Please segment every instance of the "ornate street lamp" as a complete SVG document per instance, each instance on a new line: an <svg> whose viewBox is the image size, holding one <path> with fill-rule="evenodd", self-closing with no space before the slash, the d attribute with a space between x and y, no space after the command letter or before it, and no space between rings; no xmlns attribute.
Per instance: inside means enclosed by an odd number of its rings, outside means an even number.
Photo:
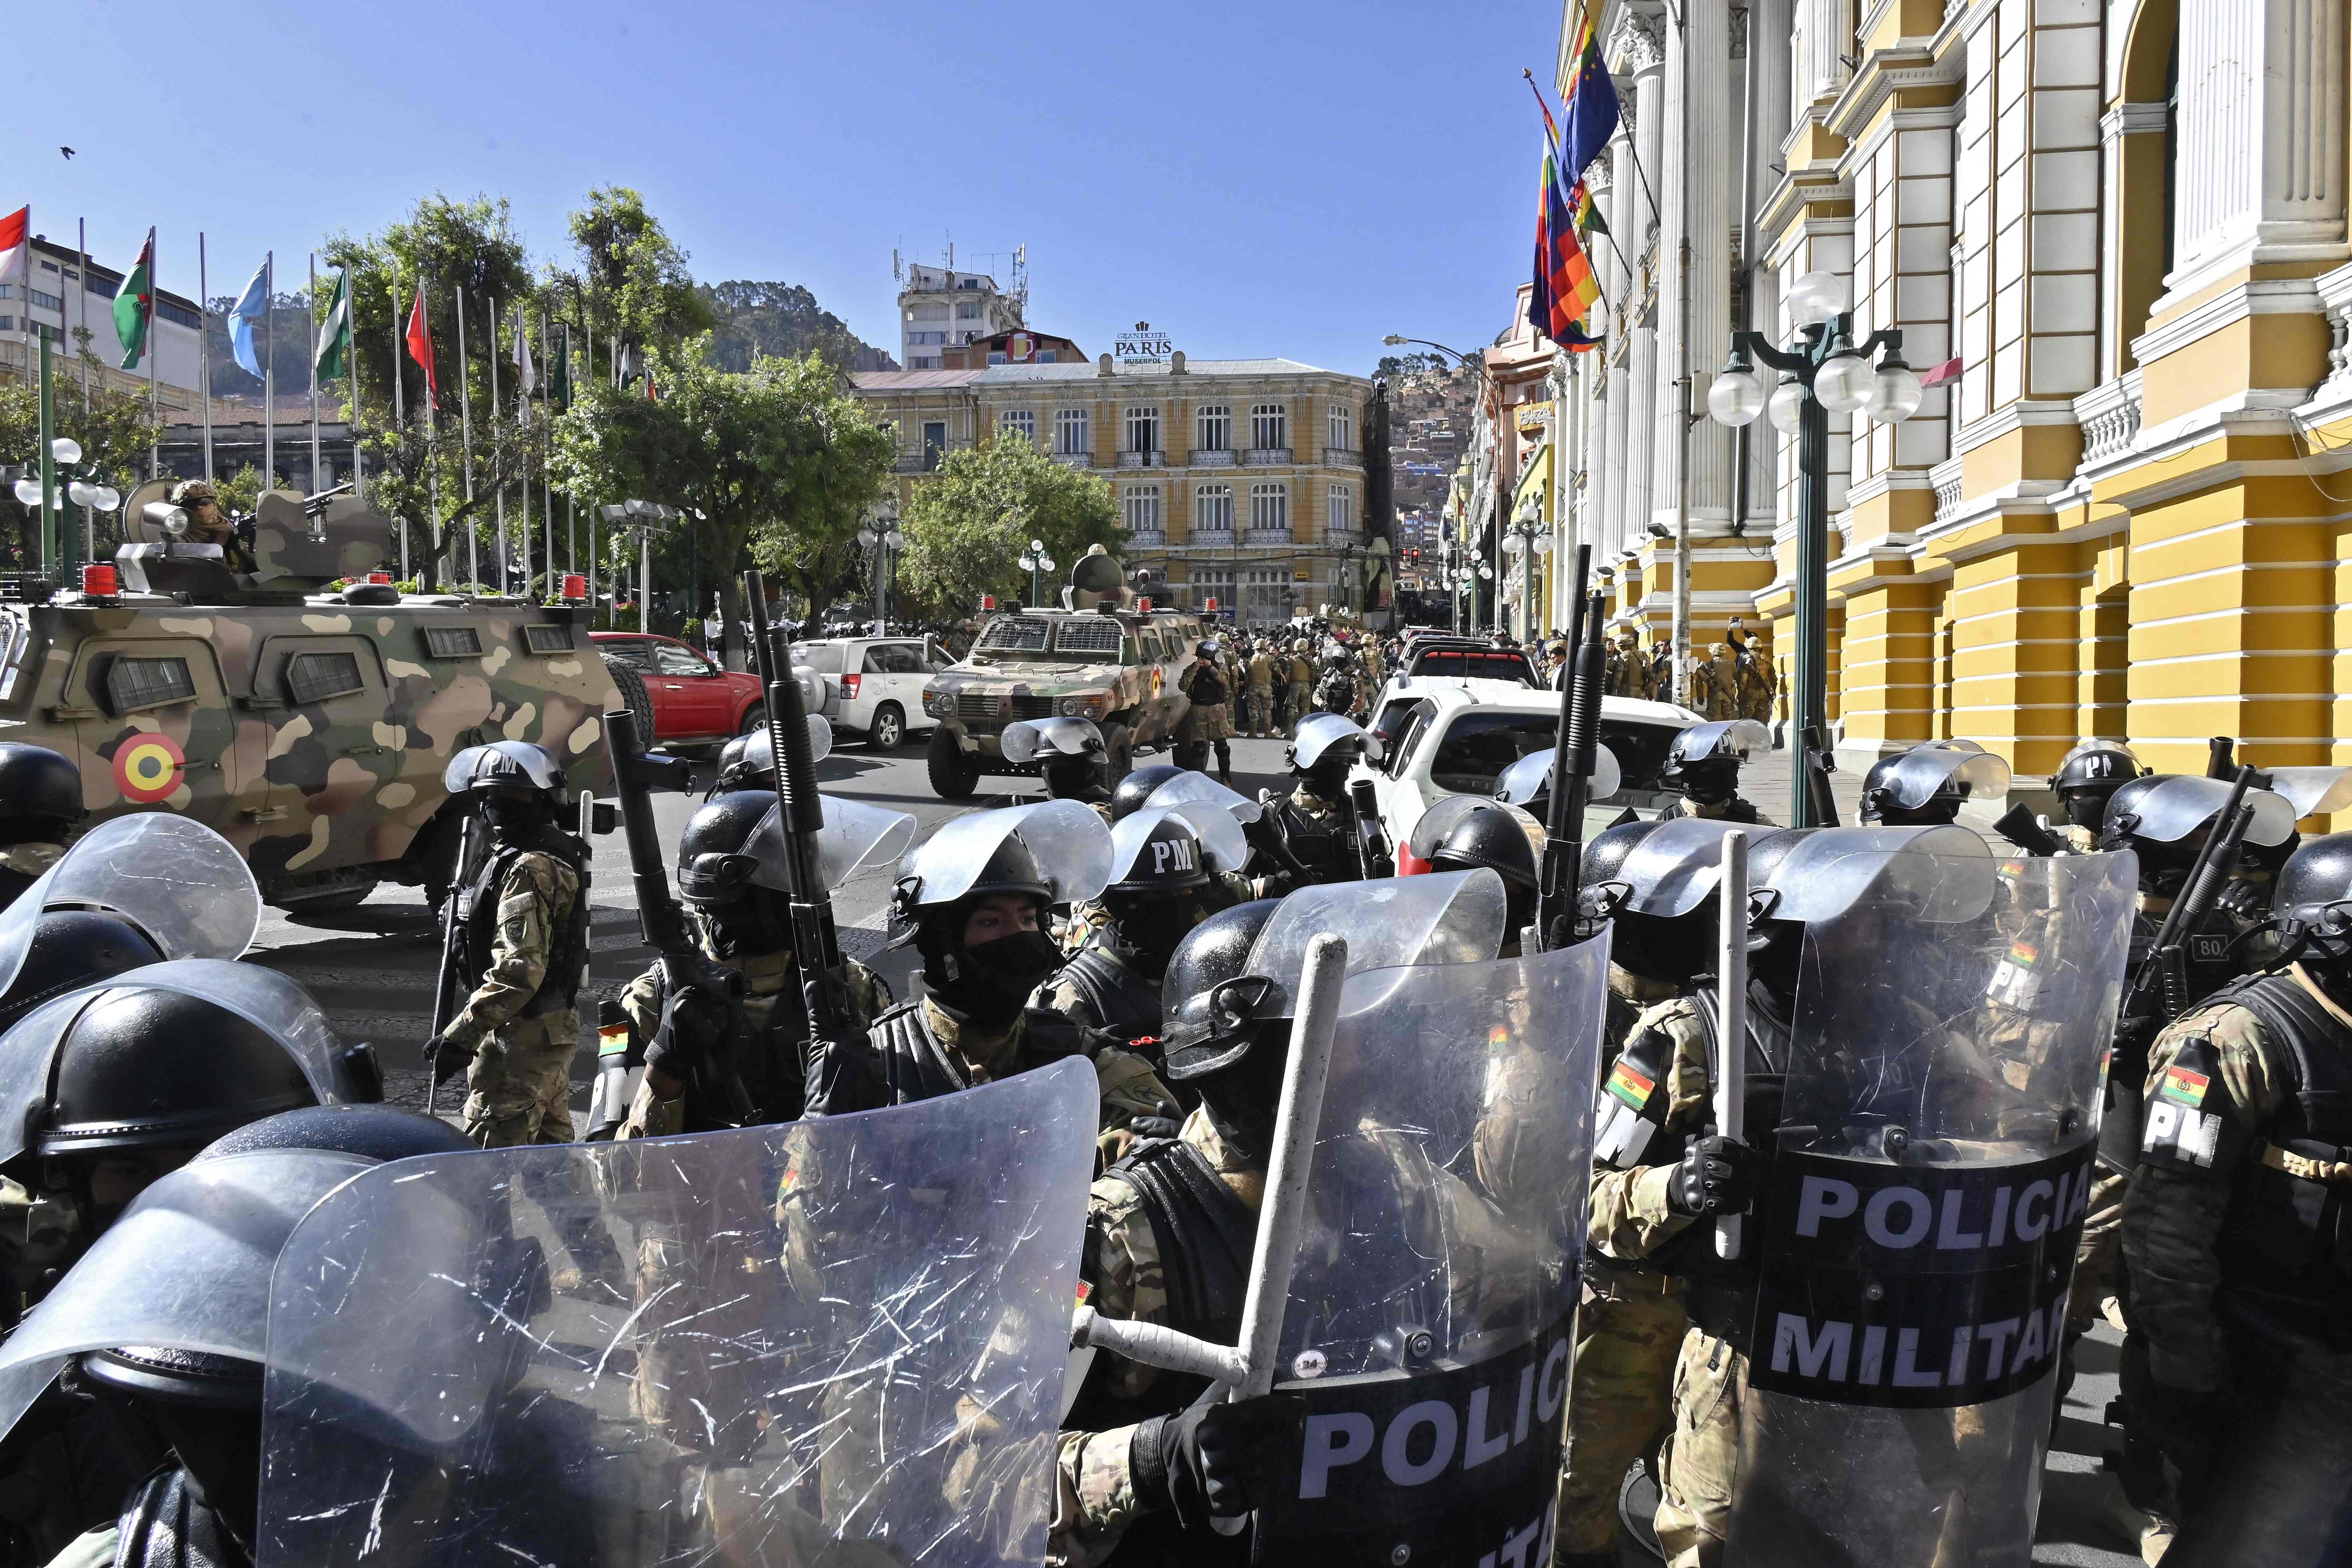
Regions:
<svg viewBox="0 0 2352 1568"><path fill-rule="evenodd" d="M1736 332L1730 359L1707 392L1709 413L1718 423L1738 428L1768 413L1776 428L1798 435L1798 533L1795 669L1791 693L1790 753L1797 756L1809 733L1826 739L1827 506L1827 415L1863 412L1880 423L1896 423L1916 412L1924 393L1919 379L1901 358L1901 330L1884 328L1855 344L1845 279L1817 270L1796 278L1785 303L1798 335L1785 350L1759 331ZM1791 825L1816 826L1804 767L1792 768ZM1780 373L1769 392L1755 362ZM1884 349L1874 366L1870 356Z"/></svg>
<svg viewBox="0 0 2352 1568"><path fill-rule="evenodd" d="M1056 563L1046 554L1045 543L1039 538L1031 538L1026 550L1018 559L1018 567L1030 572L1033 580L1029 606L1035 609L1043 599L1042 576L1056 570Z"/></svg>
<svg viewBox="0 0 2352 1568"><path fill-rule="evenodd" d="M887 603L890 557L904 549L905 538L896 520L885 518L877 524L862 524L855 535L860 547L875 552L876 570L875 605L876 609L875 636L887 635Z"/></svg>

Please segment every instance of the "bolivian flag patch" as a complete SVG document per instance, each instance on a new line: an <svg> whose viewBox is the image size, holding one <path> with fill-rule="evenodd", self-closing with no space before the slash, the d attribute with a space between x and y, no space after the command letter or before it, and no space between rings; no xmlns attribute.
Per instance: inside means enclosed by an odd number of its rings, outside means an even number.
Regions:
<svg viewBox="0 0 2352 1568"><path fill-rule="evenodd" d="M1621 1058L1613 1066L1604 1084L1605 1091L1638 1113L1647 1105L1656 1088L1654 1081L1645 1076Z"/></svg>
<svg viewBox="0 0 2352 1568"><path fill-rule="evenodd" d="M2037 965L2039 957L2038 948L2023 941L2013 941L2009 952L2009 960L2023 968L2032 968Z"/></svg>
<svg viewBox="0 0 2352 1568"><path fill-rule="evenodd" d="M1085 1308L1089 1302L1093 1289L1090 1283L1082 1278L1076 1282L1076 1307Z"/></svg>
<svg viewBox="0 0 2352 1568"><path fill-rule="evenodd" d="M598 1054L600 1058L610 1056L624 1056L627 1052L630 1025L625 1021L601 1025L598 1030Z"/></svg>
<svg viewBox="0 0 2352 1568"><path fill-rule="evenodd" d="M2210 1086L2210 1077L2178 1065L2168 1067L2159 1092L2162 1098L2190 1107L2200 1106Z"/></svg>

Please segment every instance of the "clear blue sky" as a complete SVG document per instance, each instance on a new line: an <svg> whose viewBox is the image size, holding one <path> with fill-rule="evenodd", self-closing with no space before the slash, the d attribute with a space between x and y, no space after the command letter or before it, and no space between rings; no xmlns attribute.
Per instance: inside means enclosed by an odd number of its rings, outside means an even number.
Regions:
<svg viewBox="0 0 2352 1568"><path fill-rule="evenodd" d="M18 16L1 212L30 200L37 228L69 243L80 216L100 260L124 267L150 223L160 225L163 287L194 294L198 229L208 235L212 294L234 292L270 246L289 283L323 234L378 229L427 193L504 194L536 260L564 248L563 216L593 183L637 187L705 278L801 282L861 335L896 353L892 247L936 262L951 236L960 260L1028 246L1034 323L1101 352L1117 329L1148 318L1195 357L1282 355L1347 371L1369 371L1389 330L1470 349L1501 329L1529 263L1539 126L1519 68L1545 78L1557 47L1558 4L1197 0L1164 6L893 3L636 5L603 1L364 5L79 0L28 6Z"/></svg>

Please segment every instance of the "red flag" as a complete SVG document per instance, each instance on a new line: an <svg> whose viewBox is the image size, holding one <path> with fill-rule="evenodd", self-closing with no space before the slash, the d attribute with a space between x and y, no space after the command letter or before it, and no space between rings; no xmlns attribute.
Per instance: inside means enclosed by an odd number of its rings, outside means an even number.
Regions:
<svg viewBox="0 0 2352 1568"><path fill-rule="evenodd" d="M13 214L0 217L0 282L23 281L28 277L29 204Z"/></svg>
<svg viewBox="0 0 2352 1568"><path fill-rule="evenodd" d="M425 290L420 281L406 331L405 340L410 358L424 371L431 405L437 412L438 402L437 379L429 329L425 311Z"/></svg>
<svg viewBox="0 0 2352 1568"><path fill-rule="evenodd" d="M1963 371L1962 359L1956 357L1930 368L1920 375L1922 389L1932 388L1957 380Z"/></svg>

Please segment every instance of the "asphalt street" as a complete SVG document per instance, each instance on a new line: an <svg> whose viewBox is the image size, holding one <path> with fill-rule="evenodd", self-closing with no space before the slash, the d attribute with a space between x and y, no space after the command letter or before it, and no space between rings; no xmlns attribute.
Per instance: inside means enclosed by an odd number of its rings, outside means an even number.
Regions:
<svg viewBox="0 0 2352 1568"><path fill-rule="evenodd" d="M384 1062L389 1101L423 1109L430 1082L420 1049L427 1038L441 937L419 889L384 886L354 910L335 916L295 916L269 909L251 956L304 983L346 1040L373 1040ZM2109 1482L2100 1473L2100 1456L2120 1435L2102 1424L2105 1404L2116 1396L2117 1336L2104 1327L2079 1348L2079 1375L2064 1404L2046 1478L2034 1563L2090 1568L2127 1568L2138 1560L2100 1516ZM624 841L616 833L594 841L591 983L582 1000L583 1037L572 1076L574 1128L583 1130L593 1063L594 998L615 992L652 961L640 938ZM955 818L1037 790L1033 780L984 779L973 799L954 804L938 800L929 786L919 741L889 753L850 743L818 766L824 789L915 814L923 838ZM885 951L887 902L895 868L870 868L835 892L835 910L845 952L874 967L903 996L913 955L908 950ZM1285 783L1283 747L1277 740L1234 742L1234 786L1247 793ZM1770 817L1785 820L1789 785L1787 753L1775 753L1751 765L1745 792ZM701 796L656 795L656 815L666 857L674 857L679 834ZM1850 770L1834 776L1842 820L1854 822L1860 778ZM461 1090L455 1083L441 1090L437 1109L451 1116ZM1626 1564L1645 1561L1629 1551Z"/></svg>

